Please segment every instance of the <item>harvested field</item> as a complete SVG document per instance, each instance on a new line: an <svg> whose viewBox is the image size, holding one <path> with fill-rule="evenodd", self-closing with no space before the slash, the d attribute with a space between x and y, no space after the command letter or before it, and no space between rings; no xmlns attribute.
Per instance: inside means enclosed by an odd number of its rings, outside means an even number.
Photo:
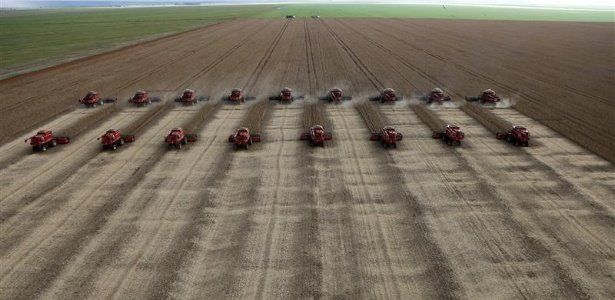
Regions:
<svg viewBox="0 0 615 300"><path fill-rule="evenodd" d="M614 299L613 275L615 208L614 130L609 123L615 114L609 78L612 74L612 24L586 23L405 20L298 19L290 20L243 20L219 24L17 78L0 81L0 131L0 299L63 298L392 298L581 298ZM235 106L213 101L190 107L162 104L140 109L121 103L91 110L76 106L76 99L89 89L124 100L137 89L145 89L167 101L187 87L218 100L236 86L258 99ZM493 87L507 102L499 108L484 108L471 103L457 107L408 106L437 85L457 100ZM36 154L23 141L37 129L74 133L72 143ZM136 141L117 152L101 152L97 137L109 127L139 133ZM267 137L251 151L230 151L228 134L241 125ZM444 121L458 124L467 133L462 147L449 147L431 138L432 131ZM493 133L512 124L524 125L531 131L531 147L518 148L495 138ZM299 133L319 122L336 137L327 148L311 148L298 141ZM405 134L402 144L388 152L369 140L370 131L376 131L389 124ZM181 150L171 152L162 140L169 129L180 126L199 135L198 141ZM388 86L410 99L388 106L365 100ZM354 99L338 105L311 102L335 86ZM282 105L265 100L287 86L307 98ZM103 76L82 76L92 69Z"/></svg>

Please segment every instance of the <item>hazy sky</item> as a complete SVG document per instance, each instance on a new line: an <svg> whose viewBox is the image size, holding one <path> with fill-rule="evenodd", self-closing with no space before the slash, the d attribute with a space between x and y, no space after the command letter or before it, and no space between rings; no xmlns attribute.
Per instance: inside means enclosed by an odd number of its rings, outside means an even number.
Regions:
<svg viewBox="0 0 615 300"><path fill-rule="evenodd" d="M580 0L413 0L391 0L381 1L359 0L256 0L252 1L248 0L232 0L228 1L224 0L124 0L130 2L215 2L219 3L228 2L239 3L260 2L285 2L308 3L373 3L422 3L445 4L474 4L493 5L550 6L570 6L589 7L593 6L612 7L615 9L615 0L592 0L588 1ZM28 0L0 0L0 6L7 7L18 3L23 4L28 2ZM105 1L122 2L123 0L35 0L36 1L47 1L51 2L56 1Z"/></svg>

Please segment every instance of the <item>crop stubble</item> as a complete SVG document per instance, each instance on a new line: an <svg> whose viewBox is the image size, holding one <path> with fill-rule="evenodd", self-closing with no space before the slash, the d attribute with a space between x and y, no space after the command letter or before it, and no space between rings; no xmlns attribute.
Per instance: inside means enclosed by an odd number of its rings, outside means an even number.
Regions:
<svg viewBox="0 0 615 300"><path fill-rule="evenodd" d="M407 106L376 107L373 103L357 103L357 107L320 105L330 118L336 139L325 149L312 149L294 140L304 127L299 110L303 109L305 122L321 122L311 104L272 105L262 99L239 109L212 105L171 113L179 120L141 129L147 141L91 161L63 185L69 194L67 201L59 201L60 190L33 200L46 206L15 208L16 215L42 216L40 223L8 218L20 238L2 230L2 237L15 237L11 250L0 257L9 267L1 273L2 296L69 295L94 296L203 296L218 297L226 293L237 296L283 297L338 296L398 296L409 292L436 297L480 297L611 296L615 293L602 275L614 249L603 242L613 218L611 205L598 198L612 190L607 187L590 193L591 184L578 177L608 179L612 165L571 144L553 141L554 132L539 131L537 149L517 149L497 140L476 122L495 132L518 119L469 104L457 109L437 110L448 121L459 121L469 133L465 147L452 149L414 132L425 130ZM138 80L123 88L124 94L135 86L174 93L191 85L203 86L208 95L222 95L230 86L239 86L261 98L287 85L297 91L322 94L331 86L340 86L358 102L384 87L393 87L408 97L426 92L438 83L455 97L478 92L485 85L497 85L507 93L513 84L534 107L538 97L560 94L548 91L558 84L545 78L557 74L545 70L533 84L508 71L483 65L500 57L490 51L480 63L469 59L464 43L448 45L433 36L435 32L455 40L460 30L450 22L420 21L249 20L197 31L133 51L133 55L157 71L139 75L123 72L119 80L76 79L87 66L75 64L62 71L74 78L61 87L55 87L48 74L38 74L8 83L15 101L23 94L33 102L44 101L19 88L38 80L42 83L37 95L54 95L55 111L65 111L76 84L101 84L111 91L129 80ZM215 127L199 132L199 144L187 148L188 161L180 151L163 156L161 134L177 121L187 128L202 121L204 115L213 116ZM244 152L227 151L226 136L240 121L242 110L247 110L243 125L269 136L263 145ZM373 131L392 124L407 135L398 149L386 152L367 140L366 128ZM563 75L563 89L571 93L580 116L595 108L583 109L580 93L599 101L601 96L566 79L575 76ZM566 154L546 157L540 148L549 144L582 158L589 164L566 171ZM43 240L44 225L60 221L73 220ZM121 53L97 59L117 69L122 69ZM563 70L585 63L600 69L587 58L576 58L556 67ZM560 106L553 110L537 109L538 121L562 112ZM584 31L571 31L570 35L559 33L549 41L568 40ZM510 42L495 35L497 50L513 48ZM496 28L520 38L525 34L511 26ZM94 192L110 192L111 201L94 196ZM158 114L149 109L141 119L156 119ZM408 38L397 39L386 31L407 33ZM256 32L265 32L264 39L245 39ZM467 31L481 22L461 22ZM40 106L31 105L27 110L37 117ZM485 38L469 33L474 45ZM113 175L125 160L129 168ZM587 117L582 126L601 122ZM246 43L258 51L257 61ZM564 50L563 57L581 50ZM26 188L23 193L36 193L36 189ZM272 120L264 120L268 107ZM533 284L534 276L545 284ZM157 293L145 290L161 286ZM530 175L535 170L543 179ZM470 115L474 123L464 123ZM94 166L103 167L98 175Z"/></svg>

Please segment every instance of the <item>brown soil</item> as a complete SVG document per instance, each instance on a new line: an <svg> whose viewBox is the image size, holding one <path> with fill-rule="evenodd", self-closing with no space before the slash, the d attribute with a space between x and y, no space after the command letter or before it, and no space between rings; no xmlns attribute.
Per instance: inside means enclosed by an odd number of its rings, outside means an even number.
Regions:
<svg viewBox="0 0 615 300"><path fill-rule="evenodd" d="M615 298L611 266L615 253L611 236L615 222L613 146L611 83L613 29L611 24L404 20L245 20L216 25L10 80L0 81L1 120L0 179L0 299L61 298L408 298ZM438 85L460 103L463 96L494 88L514 107L483 108L471 103L459 107L433 106L426 111L409 108L407 100L390 106L365 101L383 87L393 87L412 102ZM258 98L241 105L225 105L214 100L191 107L160 104L147 108L130 107L124 100L137 89L145 89L169 102L186 87L218 100L236 86ZM33 154L23 140L40 128L77 134L70 144ZM116 152L101 152L97 137L109 127L138 132L137 140ZM437 120L459 124L467 135L461 147L448 147L430 137ZM267 137L248 151L230 151L227 134L241 124ZM531 147L518 148L494 138L493 132L512 124L526 125L532 134ZM324 148L312 148L297 140L304 127L323 122L336 138ZM169 129L180 126L199 134L199 140L180 150L167 149L162 139ZM369 140L370 132L390 124L405 134L396 149L384 149ZM92 89L121 100L110 108L83 109L75 104L79 96ZM279 105L265 100L286 85L307 99ZM312 102L335 86L354 99L339 105Z"/></svg>

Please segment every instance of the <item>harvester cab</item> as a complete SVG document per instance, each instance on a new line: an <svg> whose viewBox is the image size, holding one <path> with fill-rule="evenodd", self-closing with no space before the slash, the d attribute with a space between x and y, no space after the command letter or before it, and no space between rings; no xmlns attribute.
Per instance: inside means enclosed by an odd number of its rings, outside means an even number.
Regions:
<svg viewBox="0 0 615 300"><path fill-rule="evenodd" d="M380 132L376 132L371 134L370 140L375 141L380 141L384 148L387 148L391 146L395 149L397 147L396 142L402 140L403 136L402 133L398 132L394 127L390 126L384 126Z"/></svg>
<svg viewBox="0 0 615 300"><path fill-rule="evenodd" d="M151 97L148 92L143 90L140 90L135 93L133 97L130 98L128 102L131 103L135 104L137 106L141 106L148 105L154 102L160 102L161 100L160 98L156 97Z"/></svg>
<svg viewBox="0 0 615 300"><path fill-rule="evenodd" d="M461 145L461 141L464 139L465 135L461 130L459 126L452 124L447 124L441 132L435 132L432 136L433 138L442 139L442 141L449 145Z"/></svg>
<svg viewBox="0 0 615 300"><path fill-rule="evenodd" d="M232 88L230 95L228 95L225 99L232 103L236 103L236 104L245 102L247 100L253 100L257 98L255 97L249 96L245 96L242 89L238 88L234 88L233 90Z"/></svg>
<svg viewBox="0 0 615 300"><path fill-rule="evenodd" d="M342 89L336 88L332 88L329 92L327 96L319 98L322 100L327 100L331 102L339 103L346 100L350 100L353 98L350 96L344 96L343 93Z"/></svg>
<svg viewBox="0 0 615 300"><path fill-rule="evenodd" d="M427 97L423 97L422 99L426 101L427 105L428 104L434 103L441 104L446 101L451 101L451 97L446 95L445 94L443 90L439 88L434 88Z"/></svg>
<svg viewBox="0 0 615 300"><path fill-rule="evenodd" d="M116 98L109 97L105 98L104 99L100 97L99 93L95 91L89 91L84 97L79 99L79 102L83 104L87 107L94 107L97 105L103 105L106 103L111 103L116 102Z"/></svg>
<svg viewBox="0 0 615 300"><path fill-rule="evenodd" d="M199 101L207 101L209 98L206 96L197 96L194 90L190 89L185 89L181 96L175 99L175 102L177 102L181 103L185 105L191 105L195 104Z"/></svg>
<svg viewBox="0 0 615 300"><path fill-rule="evenodd" d="M51 130L40 130L33 136L25 140L24 142L30 141L30 145L32 146L32 150L35 152L39 151L43 152L47 151L48 148L52 148L60 144L66 144L70 143L70 138L66 136L54 136Z"/></svg>
<svg viewBox="0 0 615 300"><path fill-rule="evenodd" d="M312 146L318 146L325 147L325 141L332 140L332 135L330 132L326 132L322 125L315 125L309 128L309 132L305 132L300 135L300 140L309 140Z"/></svg>
<svg viewBox="0 0 615 300"><path fill-rule="evenodd" d="M521 146L525 147L529 146L530 135L529 131L526 127L518 125L514 125L508 132L502 133L496 133L496 139L506 139L510 143L514 144L516 146Z"/></svg>
<svg viewBox="0 0 615 300"><path fill-rule="evenodd" d="M495 91L491 89L486 89L478 96L467 96L464 98L468 101L477 101L481 104L494 105L502 100L501 99L498 95L497 95Z"/></svg>
<svg viewBox="0 0 615 300"><path fill-rule="evenodd" d="M198 138L197 134L188 134L181 128L174 128L169 132L165 138L165 142L169 148L174 147L180 150L182 146L187 144L191 142L196 142Z"/></svg>
<svg viewBox="0 0 615 300"><path fill-rule="evenodd" d="M244 148L247 150L250 145L255 142L260 142L261 138L259 134L251 134L249 129L245 127L240 127L234 132L236 133L229 135L228 142L235 144L236 149Z"/></svg>
<svg viewBox="0 0 615 300"><path fill-rule="evenodd" d="M305 99L304 98L304 96L300 96L296 97L293 94L293 93L292 89L291 89L287 87L283 88L278 96L275 96L269 97L269 100L277 100L284 103L289 103L295 100Z"/></svg>
<svg viewBox="0 0 615 300"><path fill-rule="evenodd" d="M135 141L135 135L123 135L119 130L115 129L111 129L107 131L97 139L102 141L101 142L103 150L115 150L119 147L123 146L126 143L131 143Z"/></svg>
<svg viewBox="0 0 615 300"><path fill-rule="evenodd" d="M403 96L397 95L396 91L394 89L390 88L386 88L381 91L380 95L379 95L375 97L370 97L369 100L374 101L379 101L382 103L394 103L392 102L403 100Z"/></svg>

